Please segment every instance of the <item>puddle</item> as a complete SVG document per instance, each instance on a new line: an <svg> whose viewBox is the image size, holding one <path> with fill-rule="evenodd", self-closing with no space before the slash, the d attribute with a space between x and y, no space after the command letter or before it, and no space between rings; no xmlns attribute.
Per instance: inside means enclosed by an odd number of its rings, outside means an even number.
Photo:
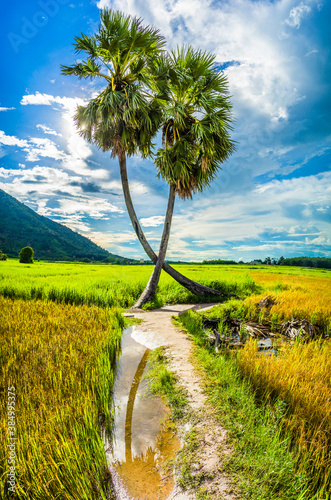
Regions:
<svg viewBox="0 0 331 500"><path fill-rule="evenodd" d="M121 500L133 499L146 500L164 500L171 494L173 487L172 471L167 470L166 463L173 458L180 444L177 438L167 426L168 411L160 399L149 393L148 388L148 382L142 378L148 369L148 355L151 349L158 346L155 339L149 340L149 348L135 340L139 339L144 341L136 327L129 327L123 331L122 342L122 353L117 365L116 379L114 389L115 424L112 443L106 442L106 451L112 474L117 498Z"/></svg>

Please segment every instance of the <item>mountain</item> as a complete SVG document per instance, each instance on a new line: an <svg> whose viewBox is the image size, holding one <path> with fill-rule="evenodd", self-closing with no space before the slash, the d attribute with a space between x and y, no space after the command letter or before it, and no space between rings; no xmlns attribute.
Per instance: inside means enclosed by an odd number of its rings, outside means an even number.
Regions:
<svg viewBox="0 0 331 500"><path fill-rule="evenodd" d="M129 259L115 255L100 247L85 237L58 223L38 214L16 199L0 189L0 249L10 257L17 257L21 249L26 246L32 247L34 251L34 258L44 260L55 260L59 261L70 260L93 260L97 261L106 260L110 262L124 263L128 263Z"/></svg>

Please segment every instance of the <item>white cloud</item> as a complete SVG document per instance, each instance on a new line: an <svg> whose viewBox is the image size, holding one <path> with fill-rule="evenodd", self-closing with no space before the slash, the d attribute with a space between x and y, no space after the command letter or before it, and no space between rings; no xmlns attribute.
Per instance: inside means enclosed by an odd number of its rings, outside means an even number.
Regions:
<svg viewBox="0 0 331 500"><path fill-rule="evenodd" d="M310 240L307 238L305 239L305 243L306 245L323 246L331 247L331 238L328 238L324 236L320 236Z"/></svg>
<svg viewBox="0 0 331 500"><path fill-rule="evenodd" d="M259 247L260 251L270 252L274 251L276 255L284 249L288 252L297 249L307 252L306 236L317 236L311 240L307 240L315 245L327 246L327 242L331 239L331 231L330 226L327 222L316 217L319 208L328 206L331 195L331 171L315 176L305 177L280 181L272 181L264 185L259 185L251 192L237 193L236 195L224 193L216 193L212 196L187 202L186 211L174 216L171 233L168 255L184 257L186 253L191 259L203 254L203 258L212 258L218 256L226 256L226 252L230 251L230 256L241 253L254 252ZM269 241L261 241L261 237L266 230L273 231L276 238L269 237ZM302 219L303 225L296 225L294 221ZM288 240L283 237L288 233ZM267 240L265 235L262 240Z"/></svg>
<svg viewBox="0 0 331 500"><path fill-rule="evenodd" d="M11 110L15 110L17 108L13 107L0 107L0 112L3 112Z"/></svg>
<svg viewBox="0 0 331 500"><path fill-rule="evenodd" d="M55 190L64 190L73 195L77 195L81 194L80 188L69 184L74 181L81 181L81 177L74 177L65 172L60 169L37 165L29 169L24 166L20 169L0 169L0 175L5 178L14 178L10 184L6 184L6 190L10 190L13 196L26 196L29 191L34 187L37 191L38 196L44 199L45 196L49 197L53 195Z"/></svg>
<svg viewBox="0 0 331 500"><path fill-rule="evenodd" d="M260 244L254 245L246 245L234 246L233 249L235 250L247 252L253 251L254 252L258 251L261 252L268 252L276 250L284 250L284 249L286 245L282 244L278 242L276 243L272 243L271 241L271 243L259 245ZM291 244L294 242L288 242Z"/></svg>
<svg viewBox="0 0 331 500"><path fill-rule="evenodd" d="M4 178L8 178L17 175L21 175L22 170L18 169L6 169L2 167L0 167L0 177Z"/></svg>
<svg viewBox="0 0 331 500"><path fill-rule="evenodd" d="M115 181L104 182L103 184L103 188L106 189L110 189L116 191L122 192L122 185L120 181L115 180ZM131 183L130 184L131 186Z"/></svg>
<svg viewBox="0 0 331 500"><path fill-rule="evenodd" d="M0 143L7 146L16 146L21 148L27 153L26 158L27 161L34 162L40 160L41 157L47 157L52 158L56 160L63 160L67 159L68 155L58 149L56 144L52 141L46 138L31 138L28 140L23 140L18 138L14 136L8 136L2 131L0 131Z"/></svg>
<svg viewBox="0 0 331 500"><path fill-rule="evenodd" d="M22 147L26 147L28 146L28 142L25 140L20 139L14 136L7 136L4 131L1 131L0 129L0 143L4 145L15 146Z"/></svg>
<svg viewBox="0 0 331 500"><path fill-rule="evenodd" d="M58 104L64 109L72 115L75 112L77 105L84 105L88 103L82 99L77 97L73 98L56 96L41 93L37 91L35 94L28 94L23 96L20 105L50 105Z"/></svg>
<svg viewBox="0 0 331 500"><path fill-rule="evenodd" d="M164 216L154 216L146 218L142 218L141 217L140 222L143 227L156 227L162 225L164 221Z"/></svg>
<svg viewBox="0 0 331 500"><path fill-rule="evenodd" d="M317 49L313 49L309 51L305 54L306 57L307 55L307 57L311 55L316 54L319 52Z"/></svg>
<svg viewBox="0 0 331 500"><path fill-rule="evenodd" d="M105 219L107 213L122 213L122 210L110 203L105 199L93 197L81 196L80 197L70 198L63 198L58 200L60 208L52 210L52 213L56 213L60 214L62 213L67 215L72 214L85 214L91 218L100 219Z"/></svg>
<svg viewBox="0 0 331 500"><path fill-rule="evenodd" d="M311 12L311 7L305 3L301 2L300 4L295 7L291 9L288 19L285 21L289 26L294 27L298 29L300 27L302 19L306 16Z"/></svg>
<svg viewBox="0 0 331 500"><path fill-rule="evenodd" d="M23 97L20 104L23 105L27 105L31 104L34 105L51 105L52 102L54 102L54 97L50 95L45 94L41 94L40 92L35 93L37 94L31 95L27 95L23 96Z"/></svg>
<svg viewBox="0 0 331 500"><path fill-rule="evenodd" d="M52 158L61 162L63 167L78 174L99 179L105 179L109 178L109 172L104 169L90 169L86 161L92 154L92 150L85 140L81 137L78 134L73 121L73 117L77 104L83 104L84 100L77 98L57 97L37 92L36 94L24 96L20 104L50 105L55 103L60 104L64 110L63 117L65 124L65 134L67 138L67 147L68 153L58 149L57 145L52 141L48 139L36 138L31 138L28 140L23 140L13 136L7 136L4 131L0 131L0 143L6 146L17 146L22 148L27 153L26 160L33 162L37 161L44 157ZM45 125L39 124L36 127L41 129L47 134L62 136ZM143 194L143 191L137 185L137 191Z"/></svg>
<svg viewBox="0 0 331 500"><path fill-rule="evenodd" d="M43 124L37 124L36 127L44 131L45 134L59 136L63 137L62 136L62 134L57 133L57 132Z"/></svg>
<svg viewBox="0 0 331 500"><path fill-rule="evenodd" d="M32 162L38 161L43 157L47 157L52 158L56 160L63 160L66 158L66 154L62 151L59 150L54 142L48 139L38 138L32 138L29 140L30 144L22 150L27 152L26 160Z"/></svg>
<svg viewBox="0 0 331 500"><path fill-rule="evenodd" d="M133 231L124 231L120 233L115 233L109 232L105 233L103 232L93 231L89 234L94 241L98 241L98 245L99 244L104 247L114 247L112 246L125 243L129 243L137 241L137 237Z"/></svg>
<svg viewBox="0 0 331 500"><path fill-rule="evenodd" d="M149 191L149 189L147 185L141 182L132 181L131 183L130 181L130 189L132 194L140 195L144 195L148 193Z"/></svg>

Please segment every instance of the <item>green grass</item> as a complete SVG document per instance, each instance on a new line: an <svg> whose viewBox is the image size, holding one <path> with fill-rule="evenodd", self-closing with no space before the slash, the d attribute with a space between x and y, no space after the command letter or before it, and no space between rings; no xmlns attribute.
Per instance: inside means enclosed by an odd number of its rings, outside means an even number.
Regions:
<svg viewBox="0 0 331 500"><path fill-rule="evenodd" d="M0 263L0 296L11 298L20 298L24 300L36 299L78 305L84 304L102 307L121 307L126 308L134 304L142 292L152 272L153 266L123 266L92 264L53 263L39 262L28 265L21 264L13 259ZM234 274L214 269L209 270L204 266L193 267L187 266L177 266L183 273L199 282L226 292L234 293L244 296L261 289L249 275L242 270ZM154 307L167 303L184 303L204 301L188 291L163 272L155 301Z"/></svg>
<svg viewBox="0 0 331 500"><path fill-rule="evenodd" d="M11 259L0 262L0 296L30 300L36 299L76 305L96 305L100 307L119 307L126 308L132 306L142 292L152 272L153 266L123 266L99 264L61 263L36 262L28 265L20 264L18 260ZM330 283L331 271L305 268L270 266L253 266L241 265L234 266L198 265L182 264L174 267L190 278L206 285L244 297L269 290L276 290L292 286L292 282L304 275L308 281L315 279ZM158 307L165 303L187 303L208 301L208 298L200 298L186 290L165 273L163 271L155 300L151 307ZM215 301L215 297L210 297L209 301Z"/></svg>
<svg viewBox="0 0 331 500"><path fill-rule="evenodd" d="M235 479L244 499L257 500L295 500L330 499L327 492L314 484L308 456L300 451L293 442L290 434L282 431L286 408L286 403L279 398L273 405L256 398L255 391L247 380L243 379L235 358L226 352L217 356L207 344L202 329L202 319L200 314L190 311L177 318L176 322L189 332L196 346L195 353L196 364L205 381L206 391L222 425L228 430L229 445L235 450L225 462L224 469L227 474Z"/></svg>
<svg viewBox="0 0 331 500"><path fill-rule="evenodd" d="M152 393L165 399L171 410L171 418L175 421L182 419L187 414L188 402L186 392L179 386L178 379L174 373L168 370L167 366L168 364L163 348L157 348L150 353L149 358L150 368L145 377L149 380L149 387Z"/></svg>

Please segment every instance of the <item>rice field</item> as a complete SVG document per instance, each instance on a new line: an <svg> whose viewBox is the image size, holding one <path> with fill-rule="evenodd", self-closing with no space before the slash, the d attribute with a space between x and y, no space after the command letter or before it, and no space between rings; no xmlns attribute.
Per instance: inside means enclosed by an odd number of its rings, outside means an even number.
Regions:
<svg viewBox="0 0 331 500"><path fill-rule="evenodd" d="M0 295L8 298L37 299L77 305L96 305L100 307L130 307L137 299L143 290L152 271L152 266L145 265L129 266L71 263L55 263L37 262L28 265L20 264L17 260L12 259L0 263ZM314 323L322 322L330 326L331 300L331 270L275 266L255 266L239 265L235 266L197 265L183 264L173 266L191 279L226 292L235 293L242 297L250 297L246 305L252 309L259 298L269 293L278 299L271 312L278 321L295 316L309 318ZM198 302L199 298L186 290L165 273L163 271L157 293L156 304Z"/></svg>
<svg viewBox="0 0 331 500"><path fill-rule="evenodd" d="M203 329L202 312L188 311L176 320L190 334L196 346L194 356L195 362L203 377L206 391L222 424L228 431L229 439L228 444L234 450L223 465L230 476L235 477L245 500L330 500L331 482L331 339L321 339L307 343L284 344L274 355L265 355L258 351L256 341L248 342L242 350L234 351L225 349L217 353L211 348L206 334ZM223 306L229 311L229 304L217 306L219 313ZM214 310L206 314L211 317L216 317Z"/></svg>
<svg viewBox="0 0 331 500"><path fill-rule="evenodd" d="M313 341L307 344L297 342L292 345L284 344L278 354L266 358L258 353L256 343L250 341L244 349L237 353L237 363L242 374L252 385L263 400L271 402L282 401L284 416L281 424L284 431L289 431L301 453L308 460L313 479L312 484L324 494L331 489L331 339Z"/></svg>
<svg viewBox="0 0 331 500"><path fill-rule="evenodd" d="M103 441L100 430L101 426L111 433L112 419L110 408L114 364L121 337L122 318L116 310L101 309L94 306L74 306L48 302L14 300L0 297L0 357L1 361L0 384L0 430L0 498L5 499L14 498L34 500L57 499L111 499L110 479L105 457ZM15 465L16 494L11 495L9 481L10 466ZM13 437L13 457L9 457L8 437ZM10 458L14 458L14 464L7 463Z"/></svg>
<svg viewBox="0 0 331 500"><path fill-rule="evenodd" d="M144 289L149 277L152 272L153 266L125 266L94 264L51 263L37 262L28 265L22 264L15 260L9 260L0 265L0 295L11 298L20 298L26 300L35 299L53 301L59 303L96 305L100 307L119 307L126 308L134 304ZM195 268L188 266L175 266L188 276L202 283L215 287L220 290L245 296L259 289L247 273L241 272L235 274L229 273L223 273L221 269L216 274L207 270L202 266ZM157 303L183 303L200 301L198 297L189 292L171 278L163 271L157 297Z"/></svg>
<svg viewBox="0 0 331 500"><path fill-rule="evenodd" d="M152 271L152 266L124 266L97 264L35 262L31 264L21 264L16 260L0 261L0 428L0 497L36 500L53 499L111 500L112 496L110 476L105 459L101 429L112 432L111 395L114 373L114 363L119 349L123 319L120 312L134 303L142 292ZM315 473L317 491L328 484L324 474L330 459L330 444L327 435L330 431L330 358L330 341L325 340L318 343L299 345L267 360L256 354L254 346L249 344L231 363L229 378L235 369L267 405L274 405L276 401L283 401L287 409L277 431L284 429L301 448ZM307 319L322 328L329 336L331 323L331 271L271 266L215 266L182 264L174 266L191 279L226 292L235 293L245 300L231 300L214 308L210 315L230 314L256 320L269 320L277 331L277 323L294 317ZM153 307L168 303L193 303L201 300L184 289L163 272ZM9 465L6 461L8 421L15 417L16 486L15 497L8 491ZM275 300L272 308L262 311L256 304L267 295ZM226 371L226 360L214 362L212 355L208 362L216 374L219 364ZM302 496L302 500L314 498Z"/></svg>

